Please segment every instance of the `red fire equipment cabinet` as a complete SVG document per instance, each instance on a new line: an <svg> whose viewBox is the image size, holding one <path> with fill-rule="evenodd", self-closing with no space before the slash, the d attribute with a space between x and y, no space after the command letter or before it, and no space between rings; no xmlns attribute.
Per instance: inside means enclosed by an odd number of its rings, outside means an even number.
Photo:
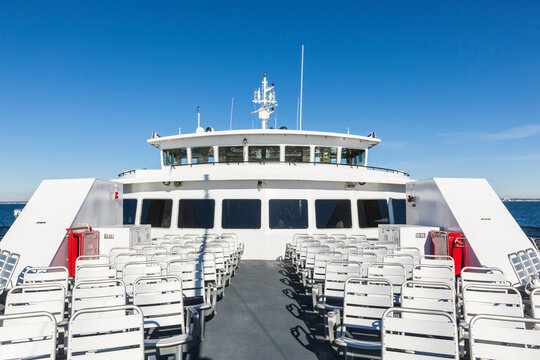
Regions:
<svg viewBox="0 0 540 360"><path fill-rule="evenodd" d="M69 276L75 276L75 265L77 257L84 255L99 255L99 231L93 231L89 225L85 227L66 228L68 240L68 266Z"/></svg>
<svg viewBox="0 0 540 360"><path fill-rule="evenodd" d="M431 250L431 255L444 255L451 256L454 261L456 275L460 274L462 268L467 266L467 244L465 236L461 233L442 231L431 231L431 239L432 243Z"/></svg>

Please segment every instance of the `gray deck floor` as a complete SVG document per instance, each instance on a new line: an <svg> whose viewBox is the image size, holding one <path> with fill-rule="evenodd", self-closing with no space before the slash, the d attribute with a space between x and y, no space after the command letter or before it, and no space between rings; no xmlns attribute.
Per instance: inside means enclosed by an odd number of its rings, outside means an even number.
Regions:
<svg viewBox="0 0 540 360"><path fill-rule="evenodd" d="M191 351L190 359L205 359L209 360L228 359L242 360L249 359L335 359L340 357L324 339L321 318L311 312L311 298L303 295L295 275L285 262L275 261L249 261L243 260L230 286L225 291L225 296L217 305L218 314L207 322L205 341Z"/></svg>

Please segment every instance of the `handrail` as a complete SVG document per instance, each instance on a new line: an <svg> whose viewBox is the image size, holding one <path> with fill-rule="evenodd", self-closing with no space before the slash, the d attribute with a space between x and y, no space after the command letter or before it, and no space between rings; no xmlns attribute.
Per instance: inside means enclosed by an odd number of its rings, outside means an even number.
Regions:
<svg viewBox="0 0 540 360"><path fill-rule="evenodd" d="M256 163L263 165L267 163L274 163L294 165L299 164L312 164L318 166L328 166L343 167L360 168L364 168L370 170L375 170L401 174L410 178L410 174L407 173L401 170L372 166L331 163L315 162L302 162L280 161L249 160L247 161L217 162L213 162L189 164L184 164L170 165L171 170L177 167L191 167L199 165L206 165L225 164L229 165L233 164ZM128 170L118 174L118 177L121 177L136 172L136 170Z"/></svg>

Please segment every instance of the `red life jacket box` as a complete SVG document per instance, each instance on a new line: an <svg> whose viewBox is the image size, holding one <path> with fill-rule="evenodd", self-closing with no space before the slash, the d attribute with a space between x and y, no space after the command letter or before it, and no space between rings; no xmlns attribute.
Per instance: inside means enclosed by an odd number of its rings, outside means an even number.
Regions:
<svg viewBox="0 0 540 360"><path fill-rule="evenodd" d="M431 231L431 255L445 255L450 256L454 259L455 273L456 275L460 274L462 268L467 266L467 242L464 234L455 232L439 231Z"/></svg>
<svg viewBox="0 0 540 360"><path fill-rule="evenodd" d="M66 228L68 240L68 266L69 276L74 276L76 268L76 261L79 256L88 255L99 255L99 231L93 231L91 227L87 225L87 227Z"/></svg>

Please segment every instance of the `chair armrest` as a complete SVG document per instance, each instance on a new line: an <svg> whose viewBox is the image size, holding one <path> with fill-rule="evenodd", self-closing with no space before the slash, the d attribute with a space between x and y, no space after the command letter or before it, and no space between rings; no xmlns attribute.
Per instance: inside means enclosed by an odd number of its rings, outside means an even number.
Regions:
<svg viewBox="0 0 540 360"><path fill-rule="evenodd" d="M335 326L341 322L340 317L340 311L338 310L332 310L327 313L328 323L328 338L330 342L333 342L335 338Z"/></svg>

